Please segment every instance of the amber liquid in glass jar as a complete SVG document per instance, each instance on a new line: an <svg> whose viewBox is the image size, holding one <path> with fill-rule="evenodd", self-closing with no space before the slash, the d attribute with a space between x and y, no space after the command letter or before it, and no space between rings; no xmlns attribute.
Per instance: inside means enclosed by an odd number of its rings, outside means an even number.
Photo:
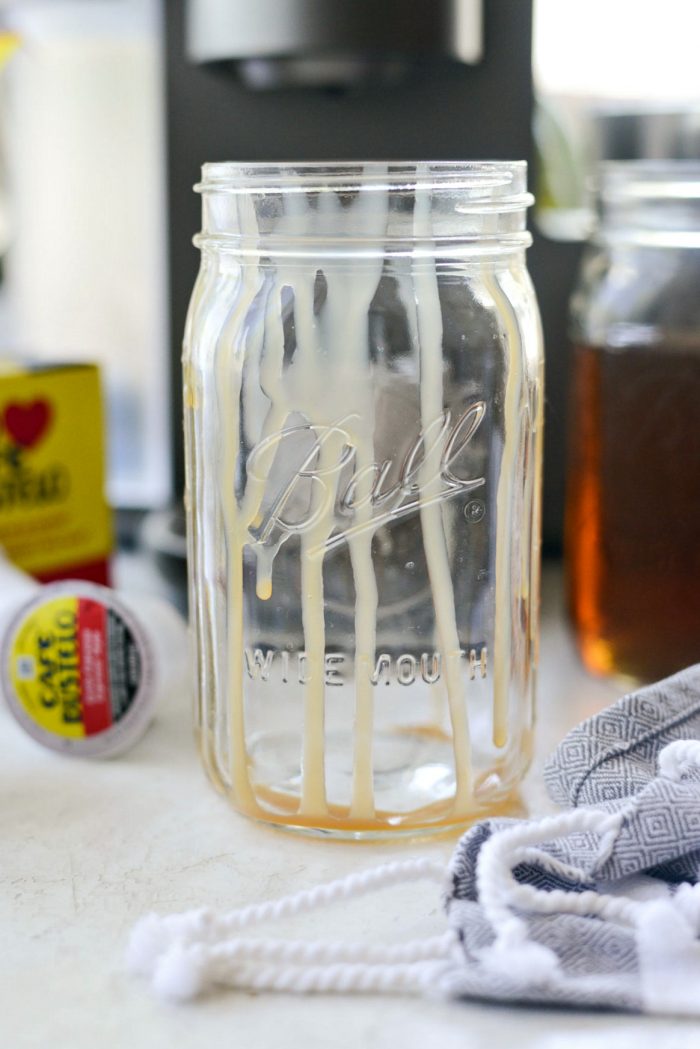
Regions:
<svg viewBox="0 0 700 1049"><path fill-rule="evenodd" d="M662 677L700 660L700 345L677 343L619 348L579 345L575 350L570 414L568 495L565 534L570 609L584 663L595 673L616 673L642 682Z"/></svg>

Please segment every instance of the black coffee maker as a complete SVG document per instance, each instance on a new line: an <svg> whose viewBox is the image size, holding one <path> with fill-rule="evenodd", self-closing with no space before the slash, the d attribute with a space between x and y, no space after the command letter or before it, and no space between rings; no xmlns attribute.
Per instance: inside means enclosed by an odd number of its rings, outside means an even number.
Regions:
<svg viewBox="0 0 700 1049"><path fill-rule="evenodd" d="M171 329L173 333L173 410L175 417L175 491L183 491L180 371L180 343L187 305L200 260L190 241L199 227L199 198L191 191L204 161L350 159L528 159L531 187L536 191L536 171L533 164L532 0L254 0L168 0L166 26ZM544 520L544 548L557 552L561 539L567 302L579 256L580 246L545 240L534 228L535 240L528 259L543 315L547 361L547 403Z"/></svg>

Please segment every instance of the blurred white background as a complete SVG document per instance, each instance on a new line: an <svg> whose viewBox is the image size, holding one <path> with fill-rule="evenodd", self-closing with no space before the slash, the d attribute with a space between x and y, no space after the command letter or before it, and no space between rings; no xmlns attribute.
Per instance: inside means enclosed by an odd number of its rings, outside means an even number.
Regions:
<svg viewBox="0 0 700 1049"><path fill-rule="evenodd" d="M39 360L82 359L97 361L102 366L107 398L109 441L109 497L116 506L148 508L164 504L171 496L170 400L166 284L166 189L163 80L163 12L161 0L24 0L0 5L1 26L17 34L18 47L3 70L2 146L6 164L5 209L6 214L5 301L0 350Z"/></svg>

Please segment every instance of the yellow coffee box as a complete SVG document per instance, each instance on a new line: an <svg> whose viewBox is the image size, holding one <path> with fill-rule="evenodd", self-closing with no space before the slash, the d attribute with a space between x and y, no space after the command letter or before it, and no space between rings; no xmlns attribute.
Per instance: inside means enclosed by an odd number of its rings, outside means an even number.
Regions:
<svg viewBox="0 0 700 1049"><path fill-rule="evenodd" d="M94 364L66 364L31 367L0 364L0 543L13 563L43 582L69 578L85 579L105 584L109 583L109 558L113 544L111 513L105 498L105 467L104 422L99 372Z"/></svg>

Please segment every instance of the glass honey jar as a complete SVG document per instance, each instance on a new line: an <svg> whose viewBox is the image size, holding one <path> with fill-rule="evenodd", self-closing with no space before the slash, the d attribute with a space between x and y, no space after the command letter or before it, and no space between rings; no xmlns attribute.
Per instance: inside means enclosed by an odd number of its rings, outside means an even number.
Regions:
<svg viewBox="0 0 700 1049"><path fill-rule="evenodd" d="M700 660L700 273L700 163L681 161L611 163L601 170L597 227L584 254L578 285L572 299L571 330L574 349L569 420L568 482L565 535L569 606L581 655L589 670L644 682L662 677Z"/></svg>

